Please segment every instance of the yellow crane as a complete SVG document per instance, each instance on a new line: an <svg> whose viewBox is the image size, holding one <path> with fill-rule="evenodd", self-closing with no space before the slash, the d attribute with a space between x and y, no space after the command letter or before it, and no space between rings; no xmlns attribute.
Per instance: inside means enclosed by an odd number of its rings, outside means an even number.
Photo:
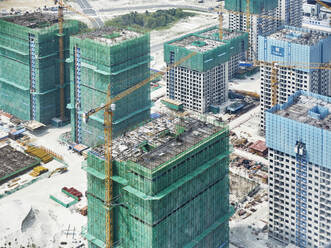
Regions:
<svg viewBox="0 0 331 248"><path fill-rule="evenodd" d="M221 1L219 9L219 39L222 40L223 40L223 6Z"/></svg>
<svg viewBox="0 0 331 248"><path fill-rule="evenodd" d="M287 65L281 64L284 62L278 61L274 61L271 63L258 61L254 61L258 64L263 64L271 66L271 78L272 98L272 106L276 105L278 100L277 99L278 85L278 81L277 77L278 71L279 68L300 69L306 69L325 70L331 70L331 64L329 63L313 63L309 64L301 63L303 64L297 63L295 64L297 65Z"/></svg>
<svg viewBox="0 0 331 248"><path fill-rule="evenodd" d="M111 88L110 84L108 85L107 98L107 103L103 106L92 109L85 113L83 117L86 122L87 122L90 116L104 109L104 118L105 152L105 196L106 218L106 226L105 230L106 234L106 248L112 248L114 243L113 226L114 214L112 209L113 193L113 183L112 179L113 174L112 155L112 127L113 113L115 110L115 102L130 94L136 90L142 87L158 77L163 76L166 72L175 67L181 64L185 61L189 59L197 53L193 52L173 64L168 66L165 71L161 71L154 74L150 77L120 93L115 96L116 97L111 98Z"/></svg>
<svg viewBox="0 0 331 248"><path fill-rule="evenodd" d="M281 18L279 18L272 16L256 14L252 14L250 11L250 0L246 0L246 12L235 11L229 10L223 8L222 1L220 4L218 8L215 8L218 10L219 20L219 39L222 40L223 40L224 35L223 28L223 24L224 20L223 16L223 12L226 12L231 14L235 14L246 15L246 23L247 23L246 27L246 31L249 35L250 38L251 36L251 16L256 16L259 18L277 20L281 20ZM251 44L248 44L248 48L250 45ZM246 52L249 53L249 51ZM249 38L248 41L249 43Z"/></svg>
<svg viewBox="0 0 331 248"><path fill-rule="evenodd" d="M325 3L319 0L316 0L317 3L326 8L331 10L331 7ZM331 24L331 15L330 17L330 26Z"/></svg>
<svg viewBox="0 0 331 248"><path fill-rule="evenodd" d="M76 10L70 6L65 4L63 0L59 0L55 2L58 4L58 16L59 36L59 66L60 96L60 118L63 122L65 119L65 107L64 78L64 54L63 39L64 33L63 35L63 30L64 16L63 12L64 8L68 9L78 14L87 18L91 21L94 21L94 19L85 14L80 12Z"/></svg>

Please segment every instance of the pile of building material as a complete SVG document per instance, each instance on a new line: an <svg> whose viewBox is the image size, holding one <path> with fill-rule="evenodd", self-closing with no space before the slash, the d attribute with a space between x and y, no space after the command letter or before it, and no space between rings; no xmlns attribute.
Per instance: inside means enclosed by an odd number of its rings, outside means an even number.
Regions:
<svg viewBox="0 0 331 248"><path fill-rule="evenodd" d="M47 172L48 170L48 169L42 166L37 166L33 168L32 172L29 173L30 176L36 177L42 174Z"/></svg>
<svg viewBox="0 0 331 248"><path fill-rule="evenodd" d="M47 163L53 160L53 157L42 149L34 146L28 146L28 148L24 151L28 154L32 156L38 157L43 163Z"/></svg>

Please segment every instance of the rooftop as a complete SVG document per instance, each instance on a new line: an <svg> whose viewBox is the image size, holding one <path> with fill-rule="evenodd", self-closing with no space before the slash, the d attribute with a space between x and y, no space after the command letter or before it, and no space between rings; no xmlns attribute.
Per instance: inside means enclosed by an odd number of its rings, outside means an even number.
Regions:
<svg viewBox="0 0 331 248"><path fill-rule="evenodd" d="M233 31L225 29L223 29L223 40L231 40L235 38L239 37L243 35L244 34L238 31ZM219 39L219 29L217 28L213 28L215 29L208 30L204 32L199 33L200 36L203 36L210 39Z"/></svg>
<svg viewBox="0 0 331 248"><path fill-rule="evenodd" d="M82 39L90 39L104 43L109 45L113 45L118 44L126 40L129 40L137 38L141 36L142 36L142 34L134 31L116 28L114 27L105 27L101 29L94 30L90 32L82 33L75 36Z"/></svg>
<svg viewBox="0 0 331 248"><path fill-rule="evenodd" d="M4 20L8 22L10 22L23 26L30 28L41 28L48 27L58 22L58 18L56 15L45 13L37 12L33 12L35 13L29 13L21 15L15 16L6 17L2 18Z"/></svg>
<svg viewBox="0 0 331 248"><path fill-rule="evenodd" d="M280 108L275 114L303 123L320 128L331 131L331 101L326 101L307 94L297 94L293 97L294 101L284 108Z"/></svg>
<svg viewBox="0 0 331 248"><path fill-rule="evenodd" d="M302 29L290 27L285 27L285 28L268 36L268 38L277 39L275 40L280 40L297 44L304 45L309 45L309 46L317 44L319 41L324 39L328 37L327 33L319 31L306 29Z"/></svg>
<svg viewBox="0 0 331 248"><path fill-rule="evenodd" d="M19 151L8 145L5 145L0 148L0 185L4 179L12 174L17 173L21 170L27 169L37 163L37 160Z"/></svg>
<svg viewBox="0 0 331 248"><path fill-rule="evenodd" d="M175 156L183 152L204 139L221 130L222 128L197 120L190 118L177 118L164 115L115 139L113 143L113 156L116 161L132 161L140 164L149 169L153 169L166 162ZM103 156L104 154L104 146L94 147L93 151Z"/></svg>
<svg viewBox="0 0 331 248"><path fill-rule="evenodd" d="M215 49L216 48L225 44L224 42L208 39L210 38L203 38L192 34L188 36L185 36L170 43L170 45L173 45L186 48L186 49L197 52L204 52Z"/></svg>

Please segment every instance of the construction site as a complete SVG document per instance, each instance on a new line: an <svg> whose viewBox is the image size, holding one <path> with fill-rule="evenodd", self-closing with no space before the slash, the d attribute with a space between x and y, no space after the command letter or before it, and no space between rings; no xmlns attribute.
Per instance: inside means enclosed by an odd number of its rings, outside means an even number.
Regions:
<svg viewBox="0 0 331 248"><path fill-rule="evenodd" d="M59 35L58 17L55 15L40 13L31 13L13 17L5 17L0 20L0 32L1 36L0 43L0 65L1 75L0 79L1 89L0 108L6 112L10 113L23 120L35 120L42 123L49 124L53 118L60 117L61 111L69 118L68 111L64 110L64 105L70 101L69 86L69 77L68 68L64 68L62 72L62 76L59 72L61 63L58 63L59 57ZM69 56L69 36L78 32L83 25L77 21L65 21L63 25L63 31L65 35L61 36L63 40L63 60ZM60 104L60 92L64 90L63 105ZM60 77L64 77L61 87L59 84Z"/></svg>
<svg viewBox="0 0 331 248"><path fill-rule="evenodd" d="M223 30L223 35L221 40L218 27L213 27L198 32L189 34L171 41L165 43L164 48L164 59L167 65L169 65L181 59L191 53L196 53L196 55L185 61L179 66L168 71L167 76L167 98L179 101L183 104L184 108L202 113L209 112L211 106L219 109L223 105L228 101L228 79L235 73L239 66L239 59L242 58L248 46L248 38L247 34L235 31Z"/></svg>
<svg viewBox="0 0 331 248"><path fill-rule="evenodd" d="M89 118L84 117L85 114L106 103L109 89L111 98L149 77L150 73L149 65L150 61L150 51L149 34L145 34L130 30L124 30L108 27L103 29L77 35L70 38L70 60L71 76L71 102L68 106L71 110L71 124L72 128L71 137L72 141L83 145L93 146L104 143L104 129L103 131L104 120L102 112L97 113ZM148 84L128 95L116 103L116 109L113 116L113 136L121 134L130 128L150 118L150 85Z"/></svg>
<svg viewBox="0 0 331 248"><path fill-rule="evenodd" d="M292 94L299 90L304 90L324 95L330 95L331 86L330 81L331 76L329 67L323 65L331 62L331 38L330 33L309 29L285 26L282 30L264 35L259 37L259 60L261 63L260 72L261 70L261 94L260 103L261 113L263 113L277 103L284 104ZM261 114L260 128L264 131L265 127L265 114ZM274 83L279 81L279 85Z"/></svg>
<svg viewBox="0 0 331 248"><path fill-rule="evenodd" d="M99 248L257 248L324 247L330 243L329 187L330 171L327 139L330 127L330 98L324 96L331 93L330 61L331 36L325 32L301 28L303 7L295 0L248 0L204 1L182 0L148 1L80 0L66 2L59 0L34 9L16 6L0 11L0 74L0 220L0 247ZM163 22L157 3L164 9L182 6L180 10L191 14L160 28L139 28L139 22L152 22L151 12ZM116 26L115 19L134 24ZM308 193L315 200L314 204L306 203ZM8 0L2 0L0 6L9 6ZM309 176L319 185L312 186ZM286 186L289 192L279 192ZM319 229L317 234L309 224ZM30 6L38 4L26 0ZM266 127L266 136L260 131Z"/></svg>
<svg viewBox="0 0 331 248"><path fill-rule="evenodd" d="M228 220L232 214L228 198L229 184L228 173L228 158L229 154L228 129L217 123L212 124L192 119L177 119L164 115L115 139L116 144L113 148L114 192L112 200L116 206L112 210L114 224L113 228L114 232L113 241L114 246L125 247L215 247L220 244L226 245L228 241ZM102 227L104 223L106 210L103 199L105 198L104 173L104 147L97 147L92 149L84 168L88 174L88 182L87 195L89 210L87 230L85 236L88 240L91 247L103 247L105 240L105 231ZM196 215L197 211L201 214Z"/></svg>

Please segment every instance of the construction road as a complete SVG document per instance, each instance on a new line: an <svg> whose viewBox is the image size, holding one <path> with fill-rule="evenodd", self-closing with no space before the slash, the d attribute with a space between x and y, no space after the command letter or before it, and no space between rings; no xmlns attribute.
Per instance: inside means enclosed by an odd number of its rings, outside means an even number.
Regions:
<svg viewBox="0 0 331 248"><path fill-rule="evenodd" d="M83 13L93 18L94 21L92 23L93 27L96 28L101 28L104 24L100 17L98 17L96 12L88 2L87 0L77 0L77 2L80 7L83 11Z"/></svg>

